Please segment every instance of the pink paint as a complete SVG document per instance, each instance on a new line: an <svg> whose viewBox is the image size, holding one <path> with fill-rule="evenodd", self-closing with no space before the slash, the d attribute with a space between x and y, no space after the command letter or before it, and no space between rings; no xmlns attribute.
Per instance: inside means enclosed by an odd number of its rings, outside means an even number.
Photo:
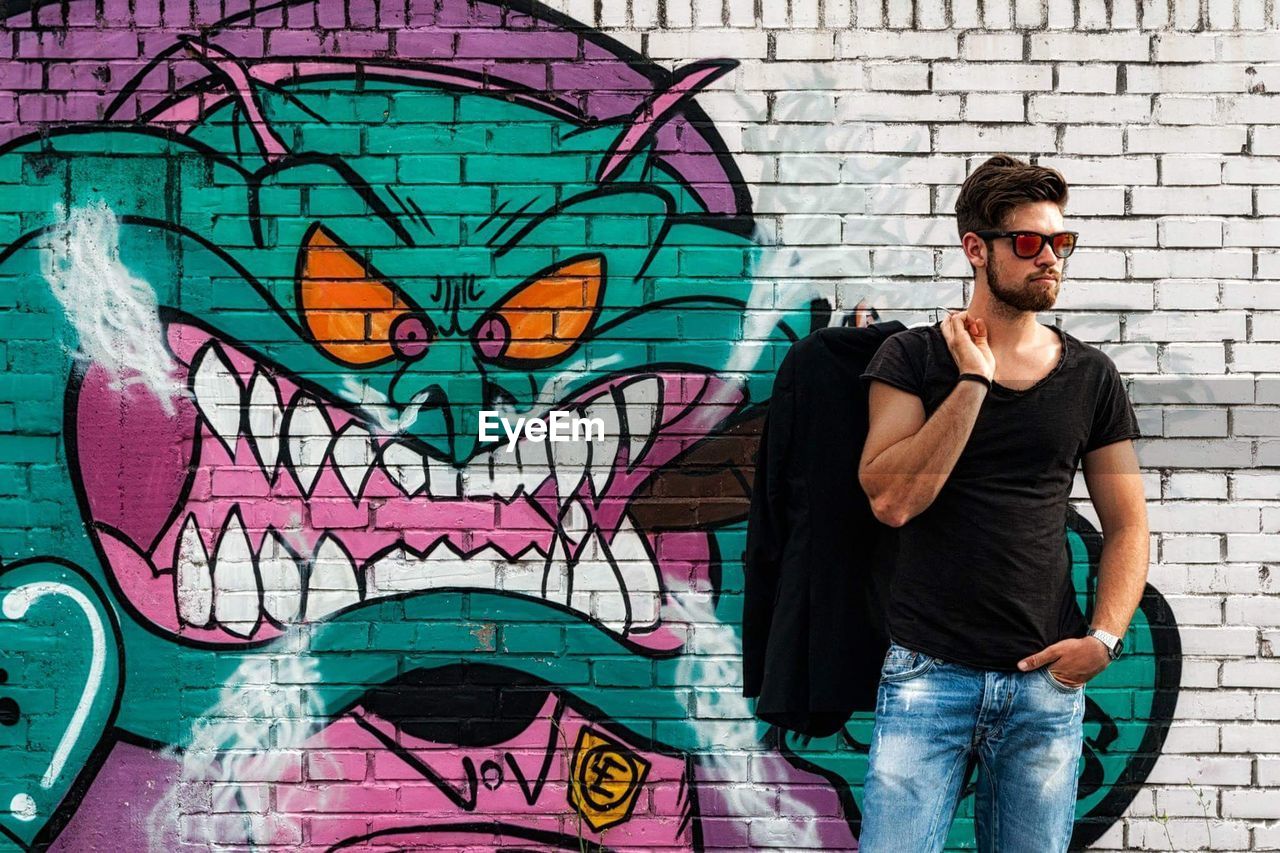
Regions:
<svg viewBox="0 0 1280 853"><path fill-rule="evenodd" d="M114 378L105 368L94 365L87 371L79 395L77 452L80 473L94 521L115 527L135 542L150 546L180 494L193 448L192 439L197 416L194 406L183 397L172 398L173 414L168 414L146 386L136 384L121 392L111 388Z"/></svg>
<svg viewBox="0 0 1280 853"><path fill-rule="evenodd" d="M530 843L528 832L549 833L577 846L578 837L593 848L603 843L620 850L691 850L698 816L689 799L693 783L683 756L642 749L613 727L602 729L552 693L522 732L501 743L480 746L430 742L418 738L359 704L305 743L301 750L310 755L341 754L345 763L374 768L373 779L327 779L322 785L278 780L272 784L277 810L307 823L312 845L331 845L376 834L357 849L383 844L400 849L492 849L498 845L543 850L543 845ZM642 769L628 809L621 809L619 821L596 831L570 801L572 767L584 767L577 752L583 734L587 745L607 742L606 750ZM587 768L578 782L599 781ZM404 756L386 749L388 740L404 750ZM454 795L450 797L440 785L447 785Z"/></svg>
<svg viewBox="0 0 1280 853"><path fill-rule="evenodd" d="M121 59L153 60L185 38L199 36L209 45L239 56L312 56L323 51L342 74L353 75L362 67L410 80L451 82L465 89L486 91L556 110L572 120L602 123L622 119L671 83L668 75L650 75L633 66L634 60L556 20L516 12L506 4L453 0L404 0L351 3L346 0L305 0L283 8L267 7L229 26L215 22L226 12L219 4L198 6L196 20L187 5L159 0L110 1L122 14L104 13L102 20L115 26L66 28L56 19L48 32L31 32L31 27L59 17L65 8L69 20L98 21L97 0L71 0L10 16L4 23L17 37L14 60L76 60L90 63ZM0 127L0 143L39 131L41 124L88 121L135 122L158 106L161 114L145 119L151 124L186 132L199 114L229 97L219 84L210 93L213 97L192 97L184 109L169 112L172 96L120 96L125 85L136 85L139 93L174 92L210 77L214 71L169 55L144 81L114 74L107 85L87 77L69 92L35 86L31 104ZM655 129L655 154L695 190L711 213L735 218L750 215L740 176L712 153L718 141L714 130L701 126L698 115L677 114ZM394 32L400 58L420 56L430 61L417 68L385 67L378 63L385 44L381 36L353 38L346 19L358 15ZM319 20L333 20L339 38L283 51L270 44L283 22L292 32L313 29ZM581 83L560 73L581 64L599 71ZM0 89L13 90L5 81L21 63L11 62L0 68ZM297 73L302 79L322 63L301 63ZM263 79L255 65L245 69L254 79ZM568 50L580 41L580 55Z"/></svg>
<svg viewBox="0 0 1280 853"><path fill-rule="evenodd" d="M683 103L708 84L728 71L732 67L727 65L710 65L676 72L676 79L669 88L654 95L638 108L635 120L616 144L613 153L601 166L598 180L605 182L613 178L622 168L644 138L653 132L656 127L674 116L676 107Z"/></svg>

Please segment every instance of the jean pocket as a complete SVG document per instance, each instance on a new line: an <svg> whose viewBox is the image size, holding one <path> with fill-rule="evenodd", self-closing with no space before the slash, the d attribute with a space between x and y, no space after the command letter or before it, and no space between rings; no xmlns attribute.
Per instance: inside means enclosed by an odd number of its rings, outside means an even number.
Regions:
<svg viewBox="0 0 1280 853"><path fill-rule="evenodd" d="M895 644L891 644L882 667L881 680L885 682L900 682L923 675L936 664L937 658Z"/></svg>
<svg viewBox="0 0 1280 853"><path fill-rule="evenodd" d="M1071 694L1075 694L1080 692L1084 689L1084 685L1076 686L1072 686L1064 683L1058 680L1050 673L1048 665L1044 665L1038 669L1048 683L1060 692Z"/></svg>

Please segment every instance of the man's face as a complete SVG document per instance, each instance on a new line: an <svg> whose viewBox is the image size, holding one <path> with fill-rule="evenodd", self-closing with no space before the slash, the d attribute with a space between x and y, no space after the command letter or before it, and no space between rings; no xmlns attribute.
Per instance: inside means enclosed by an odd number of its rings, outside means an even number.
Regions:
<svg viewBox="0 0 1280 853"><path fill-rule="evenodd" d="M1035 312L1046 310L1055 304L1065 267L1065 259L1057 258L1047 240L1034 258L1021 258L1014 254L1011 239L1000 238L992 241L988 255L987 276L988 286L994 298L1015 310ZM1048 234L1064 230L1064 221L1060 210L1054 202L1043 201L1022 205L1012 210L1005 219L1003 231L1028 230Z"/></svg>

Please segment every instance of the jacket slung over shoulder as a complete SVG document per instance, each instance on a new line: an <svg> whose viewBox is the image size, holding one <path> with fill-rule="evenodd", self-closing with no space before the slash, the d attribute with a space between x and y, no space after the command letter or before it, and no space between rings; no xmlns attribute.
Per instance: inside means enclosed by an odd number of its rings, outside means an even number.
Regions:
<svg viewBox="0 0 1280 853"><path fill-rule="evenodd" d="M856 710L873 710L881 665L889 643L883 619L897 531L876 519L858 480L859 463L868 428L867 388L859 377L882 342L906 326L895 320L862 327L824 327L795 342L784 358L776 375L757 454L746 541L743 631L744 696L757 697L756 714L763 721L810 736L825 736L838 731Z"/></svg>

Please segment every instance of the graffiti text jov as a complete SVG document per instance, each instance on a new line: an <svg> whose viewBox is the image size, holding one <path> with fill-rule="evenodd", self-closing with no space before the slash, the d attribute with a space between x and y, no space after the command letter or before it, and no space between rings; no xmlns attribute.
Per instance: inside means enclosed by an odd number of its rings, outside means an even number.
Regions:
<svg viewBox="0 0 1280 853"><path fill-rule="evenodd" d="M696 97L735 70L735 60L700 56L669 70L555 12L523 2L336 0L243 4L72 1L8 9L18 54L0 63L0 88L19 93L0 121L0 428L0 847L25 850L390 849L652 850L763 847L855 850L870 708L829 740L803 742L763 726L741 695L739 620L745 518L752 457L777 362L814 321L810 306L758 281L752 194L721 134ZM1133 623L1136 650L1091 684L1076 840L1096 839L1124 809L1159 753L1176 683L1177 637L1154 590ZM481 411L533 417L557 409L602 421L605 436L589 442L480 441ZM1099 548L1096 531L1075 515L1066 537L1083 606L1090 604ZM96 16L131 26L71 27ZM973 810L968 793L954 835Z"/></svg>

